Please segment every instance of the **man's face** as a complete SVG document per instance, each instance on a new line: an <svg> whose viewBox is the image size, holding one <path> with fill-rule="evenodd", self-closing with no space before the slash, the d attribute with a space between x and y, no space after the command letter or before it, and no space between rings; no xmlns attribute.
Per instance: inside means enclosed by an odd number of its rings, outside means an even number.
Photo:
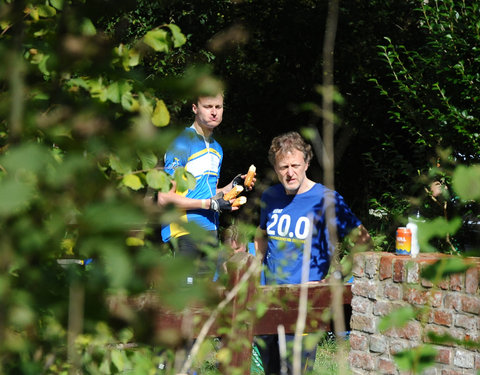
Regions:
<svg viewBox="0 0 480 375"><path fill-rule="evenodd" d="M284 154L277 154L275 160L275 171L280 182L285 189L287 194L295 194L299 192L303 192L302 188L305 188L307 181L306 174L309 164L304 159L304 153L296 149L295 149Z"/></svg>
<svg viewBox="0 0 480 375"><path fill-rule="evenodd" d="M197 103L192 105L192 109L195 114L195 118L197 123L204 129L211 131L217 127L222 121L223 113L223 96L220 94L215 97L199 97Z"/></svg>

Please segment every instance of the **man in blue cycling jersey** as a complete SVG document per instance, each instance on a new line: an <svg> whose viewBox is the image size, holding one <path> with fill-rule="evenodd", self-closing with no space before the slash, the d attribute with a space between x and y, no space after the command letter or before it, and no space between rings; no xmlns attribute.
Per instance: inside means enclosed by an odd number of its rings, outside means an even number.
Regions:
<svg viewBox="0 0 480 375"><path fill-rule="evenodd" d="M173 176L176 168L183 167L195 177L196 185L194 189L181 194L173 189L167 193L158 192L158 205L163 206L172 203L183 213L182 218L184 222L195 224L206 231L204 243L216 244L218 240L217 235L220 211L231 211L239 209L231 206L232 201L226 201L222 198L223 194L232 189L233 185L244 182L245 175L237 177L223 188L218 188L218 183L223 157L223 151L221 146L213 137L214 130L219 126L223 119L224 101L223 92L213 96L199 96L191 106L195 116L193 124L185 129L173 142L164 156L164 171ZM178 222L173 222L162 226L162 240L169 243L175 237L179 255L190 258L194 260L203 258L204 254L198 241L193 241L187 229ZM187 280L188 284L193 280Z"/></svg>
<svg viewBox="0 0 480 375"><path fill-rule="evenodd" d="M340 240L356 229L356 237L352 240L357 244L369 244L371 240L368 232L337 192L309 179L306 175L313 154L311 148L297 132L290 132L274 138L269 151L269 160L273 167L280 183L269 188L262 194L260 221L255 240L257 251L262 254L265 267L266 284L300 284L302 280L302 268L304 245L311 237L311 252L307 282L317 282L325 278L329 269L331 257L334 253L336 242L330 239L331 228L328 228L326 210L333 207L335 215L328 220L335 229ZM266 347L260 349L266 374L278 374L280 370L277 335L263 337ZM302 368L306 371L312 371L316 349L302 351ZM287 365L291 374L292 361L288 360ZM294 335L287 335L287 341L293 341Z"/></svg>

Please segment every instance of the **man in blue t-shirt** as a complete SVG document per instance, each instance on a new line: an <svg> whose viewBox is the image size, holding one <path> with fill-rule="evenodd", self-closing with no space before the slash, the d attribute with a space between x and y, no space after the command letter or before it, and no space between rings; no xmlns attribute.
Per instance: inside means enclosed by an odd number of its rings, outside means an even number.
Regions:
<svg viewBox="0 0 480 375"><path fill-rule="evenodd" d="M169 243L175 237L179 255L195 260L200 259L204 256L201 246L206 243L214 244L218 241L217 234L219 213L223 211L233 211L239 208L230 206L234 200L228 201L223 200L223 193L230 191L235 184L243 184L244 175L238 176L223 188L218 188L218 184L223 157L223 151L221 146L213 137L214 130L222 123L224 98L222 92L215 96L199 96L191 106L195 116L193 124L182 132L173 142L168 149L164 157L164 171L172 176L176 168L183 167L196 178L196 185L194 189L181 193L175 191L175 186L167 193L158 192L158 205L163 206L173 203L182 213L182 222L173 222L162 226L162 240ZM205 230L204 240L200 244L192 239L183 223L193 223ZM187 283L191 283L193 276L189 276Z"/></svg>
<svg viewBox="0 0 480 375"><path fill-rule="evenodd" d="M311 148L297 132L290 132L274 138L269 151L269 160L275 171L280 183L269 188L262 195L260 222L255 241L256 250L264 257L266 284L300 284L302 280L302 267L304 247L307 240L311 239L311 252L307 282L318 282L326 277L337 240L331 240L332 233L341 239L356 229L356 238L353 239L356 244L369 244L371 240L368 232L337 192L307 178L306 173L313 155ZM278 348L278 338L274 335L263 338L267 346L260 350L266 374L274 374L279 372ZM316 348L312 351L304 350L302 354L302 368L311 371L315 358ZM287 335L287 341L293 341L293 335ZM291 360L288 365L291 372ZM327 221L330 221L330 229Z"/></svg>

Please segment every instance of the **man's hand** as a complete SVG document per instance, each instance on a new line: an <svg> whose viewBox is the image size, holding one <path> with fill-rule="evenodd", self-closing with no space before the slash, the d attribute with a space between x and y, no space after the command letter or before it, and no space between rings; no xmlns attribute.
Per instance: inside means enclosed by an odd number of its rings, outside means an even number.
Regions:
<svg viewBox="0 0 480 375"><path fill-rule="evenodd" d="M223 192L221 192L212 197L211 200L210 209L215 211L219 213L225 211L232 211L232 202L223 199Z"/></svg>

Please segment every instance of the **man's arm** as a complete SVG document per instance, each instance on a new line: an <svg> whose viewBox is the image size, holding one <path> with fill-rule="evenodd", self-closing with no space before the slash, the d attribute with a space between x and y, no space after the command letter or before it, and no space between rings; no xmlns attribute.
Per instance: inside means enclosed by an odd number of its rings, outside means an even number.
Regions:
<svg viewBox="0 0 480 375"><path fill-rule="evenodd" d="M173 184L172 189L166 193L158 192L158 199L157 204L160 206L164 206L168 204L174 204L177 208L186 210L199 209L211 209L212 198L204 199L194 199L183 196L176 193L176 184ZM230 207L231 210L234 211L239 209L239 207ZM225 208L220 207L224 210ZM232 200L230 203L234 202Z"/></svg>
<svg viewBox="0 0 480 375"><path fill-rule="evenodd" d="M266 231L261 229L260 227L257 227L254 240L255 248L256 253L258 258L259 258L262 262L264 258L267 250L267 246L268 242Z"/></svg>
<svg viewBox="0 0 480 375"><path fill-rule="evenodd" d="M373 242L371 237L369 234L367 229L362 224L352 230L351 234L351 238L354 244L354 247L357 248L361 246L364 251L365 251L369 250L373 248Z"/></svg>

